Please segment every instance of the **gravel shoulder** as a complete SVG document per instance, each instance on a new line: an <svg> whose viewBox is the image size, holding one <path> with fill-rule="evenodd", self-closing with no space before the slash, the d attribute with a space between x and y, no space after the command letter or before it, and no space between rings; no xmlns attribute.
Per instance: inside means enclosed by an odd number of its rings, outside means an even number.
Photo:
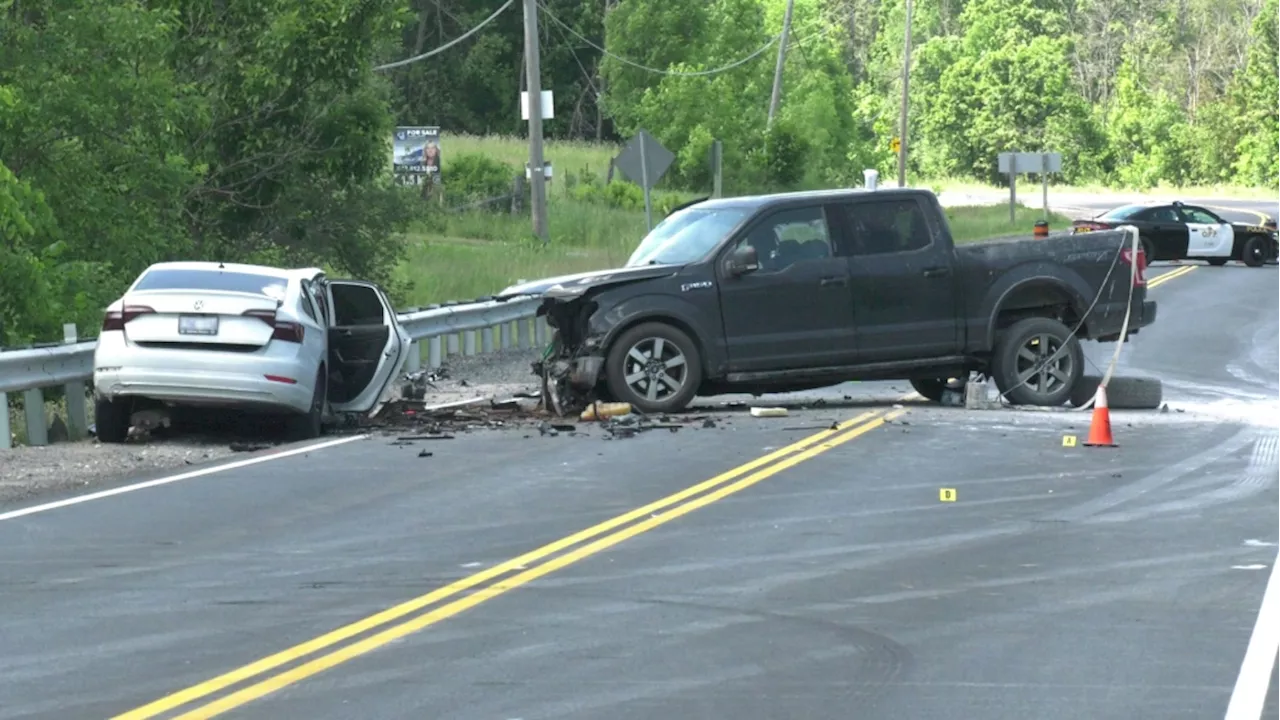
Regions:
<svg viewBox="0 0 1280 720"><path fill-rule="evenodd" d="M63 442L41 447L21 447L0 451L0 505L19 503L47 495L68 493L116 483L134 476L174 470L228 458L278 442L263 433L228 431L224 428L212 428L208 434L172 433L171 437L144 437L120 445L102 444L93 439L74 442ZM510 350L486 355L450 357L443 378L432 380L423 399L426 404L443 404L478 398L505 398L517 393L537 389L537 380L529 365L538 357L532 350Z"/></svg>

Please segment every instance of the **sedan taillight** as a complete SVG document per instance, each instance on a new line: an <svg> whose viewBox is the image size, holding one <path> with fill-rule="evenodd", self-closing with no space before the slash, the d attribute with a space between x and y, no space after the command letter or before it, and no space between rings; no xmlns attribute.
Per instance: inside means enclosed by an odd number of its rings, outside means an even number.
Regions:
<svg viewBox="0 0 1280 720"><path fill-rule="evenodd" d="M252 310L244 312L244 315L258 318L273 328L272 340L280 340L295 343L302 343L305 336L305 327L298 323L278 320L274 311L264 310Z"/></svg>
<svg viewBox="0 0 1280 720"><path fill-rule="evenodd" d="M146 306L134 305L125 305L122 310L116 311L108 311L105 313L101 329L103 331L120 331L124 330L126 324L141 315L153 313L156 312L151 308Z"/></svg>

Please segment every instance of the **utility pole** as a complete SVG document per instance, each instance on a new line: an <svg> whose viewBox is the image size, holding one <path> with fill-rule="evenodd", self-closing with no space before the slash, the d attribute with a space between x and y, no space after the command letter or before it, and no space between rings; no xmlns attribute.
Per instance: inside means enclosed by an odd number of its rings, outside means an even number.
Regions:
<svg viewBox="0 0 1280 720"><path fill-rule="evenodd" d="M523 0L526 81L528 104L529 160L533 232L544 244L548 241L547 222L547 202L544 169L540 68L540 53L538 31L538 14L537 0Z"/></svg>
<svg viewBox="0 0 1280 720"><path fill-rule="evenodd" d="M782 79L794 5L794 0L787 0L777 59L767 123L767 128L771 128L780 103Z"/></svg>
<svg viewBox="0 0 1280 720"><path fill-rule="evenodd" d="M912 11L913 4L912 0L905 0L905 24L902 81L902 93L900 109L899 131L898 168L898 187L906 187L906 167L908 147L908 116L909 94L909 79L911 59Z"/></svg>

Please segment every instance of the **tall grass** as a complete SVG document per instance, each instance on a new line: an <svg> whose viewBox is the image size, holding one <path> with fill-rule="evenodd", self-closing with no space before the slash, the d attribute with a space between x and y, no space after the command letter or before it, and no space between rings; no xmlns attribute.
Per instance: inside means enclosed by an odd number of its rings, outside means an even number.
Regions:
<svg viewBox="0 0 1280 720"><path fill-rule="evenodd" d="M549 213L550 242L545 247L532 236L528 217L476 212L437 215L405 237L407 256L397 279L411 286L405 298L409 305L419 306L453 300L467 300L492 294L516 282L618 266L624 263L646 233L644 213L567 200L555 203ZM961 243L1008 235L1030 235L1035 222L1043 218L1042 211L1019 207L1015 221L1010 224L1007 207L999 206L955 207L946 210L955 240ZM1069 218L1051 213L1049 220L1051 228L1062 229L1070 225Z"/></svg>

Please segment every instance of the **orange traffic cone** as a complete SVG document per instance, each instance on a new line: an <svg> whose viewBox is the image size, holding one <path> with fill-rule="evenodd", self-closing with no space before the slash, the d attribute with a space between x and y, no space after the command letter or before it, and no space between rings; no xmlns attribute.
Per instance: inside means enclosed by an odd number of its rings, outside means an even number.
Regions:
<svg viewBox="0 0 1280 720"><path fill-rule="evenodd" d="M1117 447L1113 440L1105 386L1100 385L1096 392L1092 419L1088 439L1083 445L1093 447Z"/></svg>

